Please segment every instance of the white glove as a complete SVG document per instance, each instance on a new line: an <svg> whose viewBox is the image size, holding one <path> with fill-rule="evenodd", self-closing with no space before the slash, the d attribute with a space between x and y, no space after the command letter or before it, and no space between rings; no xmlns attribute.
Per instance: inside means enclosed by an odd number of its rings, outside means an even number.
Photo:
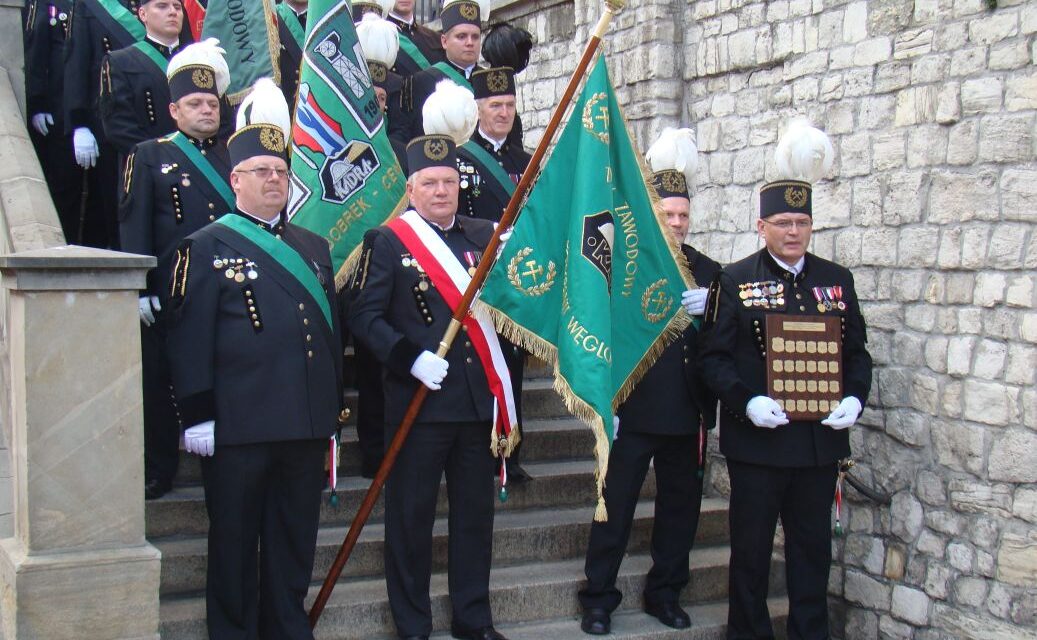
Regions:
<svg viewBox="0 0 1037 640"><path fill-rule="evenodd" d="M758 427L772 429L778 426L788 424L789 420L779 404L771 398L766 396L756 396L749 401L746 408L746 416Z"/></svg>
<svg viewBox="0 0 1037 640"><path fill-rule="evenodd" d="M210 456L214 455L215 445L214 430L215 422L210 420L191 427L185 430L184 435L184 447L186 451L202 456Z"/></svg>
<svg viewBox="0 0 1037 640"><path fill-rule="evenodd" d="M862 409L862 405L856 397L849 396L844 398L839 404L822 423L836 430L841 430L852 426L856 421L859 416Z"/></svg>
<svg viewBox="0 0 1037 640"><path fill-rule="evenodd" d="M76 162L83 168L87 169L95 166L99 153L97 142L89 128L85 127L77 127L73 133L73 142Z"/></svg>
<svg viewBox="0 0 1037 640"><path fill-rule="evenodd" d="M618 416L613 416L613 429L614 427L613 442L619 437L620 420Z"/></svg>
<svg viewBox="0 0 1037 640"><path fill-rule="evenodd" d="M448 362L444 359L426 350L421 353L415 361L410 369L410 373L427 387L432 390L439 390L448 370Z"/></svg>
<svg viewBox="0 0 1037 640"><path fill-rule="evenodd" d="M49 130L49 126L54 124L53 116L49 113L39 113L32 116L31 121L33 128L37 130L40 134L44 136L48 135Z"/></svg>
<svg viewBox="0 0 1037 640"><path fill-rule="evenodd" d="M683 292L681 300L682 305L689 315L704 315L708 291L706 288L699 288L697 289L690 289Z"/></svg>
<svg viewBox="0 0 1037 640"><path fill-rule="evenodd" d="M150 327L155 321L155 315L162 310L158 296L141 296L138 301L139 305L139 313L141 321L144 325Z"/></svg>

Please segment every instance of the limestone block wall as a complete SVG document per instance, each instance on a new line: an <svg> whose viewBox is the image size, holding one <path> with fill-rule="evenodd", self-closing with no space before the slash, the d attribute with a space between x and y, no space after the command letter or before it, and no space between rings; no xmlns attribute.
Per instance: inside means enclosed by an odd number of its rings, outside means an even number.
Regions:
<svg viewBox="0 0 1037 640"><path fill-rule="evenodd" d="M702 154L690 241L720 261L736 260L760 247L752 229L759 185L773 176L773 148L788 118L803 114L830 134L838 156L829 179L816 186L813 252L853 268L869 330L869 346L876 362L874 390L853 439L858 476L894 497L888 509L863 501L849 489L848 535L837 543L831 586L834 634L846 638L1037 638L1037 233L1037 3L1020 0L770 0L675 0L636 3L617 18L604 46L627 118L643 149L662 126L678 124L696 128ZM519 101L531 148L537 141L600 9L597 2L540 0L502 7L493 16L525 26L538 40L531 66L520 78ZM713 465L716 484L723 491L722 463Z"/></svg>

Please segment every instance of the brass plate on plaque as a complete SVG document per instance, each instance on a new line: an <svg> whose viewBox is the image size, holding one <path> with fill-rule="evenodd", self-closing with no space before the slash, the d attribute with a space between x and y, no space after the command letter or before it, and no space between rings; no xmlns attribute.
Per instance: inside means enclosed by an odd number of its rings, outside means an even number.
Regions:
<svg viewBox="0 0 1037 640"><path fill-rule="evenodd" d="M842 399L842 347L840 319L835 316L805 316L773 314L766 317L767 353L766 362L768 395L777 401L791 420L814 420L826 418Z"/></svg>

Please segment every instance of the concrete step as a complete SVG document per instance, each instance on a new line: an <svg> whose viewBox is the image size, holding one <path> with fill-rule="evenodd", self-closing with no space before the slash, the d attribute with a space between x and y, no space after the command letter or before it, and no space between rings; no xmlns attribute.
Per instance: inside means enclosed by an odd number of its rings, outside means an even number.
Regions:
<svg viewBox="0 0 1037 640"><path fill-rule="evenodd" d="M493 561L494 566L505 566L531 562L556 561L580 557L585 554L594 505L549 510L519 511L503 511L495 517ZM206 537L197 536L159 539L152 542L162 552L161 595L165 596L205 591ZM372 523L364 528L344 572L344 577L384 576L384 527L382 523ZM703 505L696 540L697 545L714 545L726 543L728 539L727 505L721 499L705 499ZM313 580L320 582L326 576L349 527L326 527L319 531ZM636 509L628 552L640 553L649 551L654 502L645 499ZM433 535L433 571L445 571L447 555L447 521L445 517L437 519Z"/></svg>
<svg viewBox="0 0 1037 640"><path fill-rule="evenodd" d="M595 461L588 459L522 463L524 467L535 479L520 485L509 486L509 497L506 503L497 503L498 511L595 505L596 501L596 489L594 481ZM208 527L203 491L200 486L177 487L161 499L145 502L147 538L151 540L174 535L190 536L206 534ZM330 506L327 491L322 502L321 525L348 525L357 511L370 485L370 480L359 477L340 478L337 493L340 501L336 507ZM654 470L650 469L640 494L644 498L655 497ZM444 479L441 483L437 511L441 514L446 512L446 488ZM372 519L377 522L382 518L383 510L382 498L380 497L372 513Z"/></svg>
<svg viewBox="0 0 1037 640"><path fill-rule="evenodd" d="M496 624L504 627L521 623L572 618L580 613L577 592L583 581L583 557L575 559L494 568L491 574L491 605ZM316 637L322 640L366 639L389 636L394 632L383 577L340 580L330 599L316 629ZM721 545L693 550L690 559L692 579L681 600L686 604L704 604L726 600L729 549ZM204 597L166 598L160 605L161 635L164 640L200 640L205 637ZM620 611L634 611L641 606L641 591L652 560L645 553L626 556L617 581L617 586L625 596ZM441 631L449 630L450 608L447 592L447 576L443 573L434 573L430 588L434 630ZM776 556L772 564L770 594L784 594L784 561ZM320 585L313 585L306 601L309 607Z"/></svg>
<svg viewBox="0 0 1037 640"><path fill-rule="evenodd" d="M684 607L693 621L689 629L679 630L666 627L656 619L638 610L620 611L612 616L612 631L608 638L620 640L724 640L726 631L727 603L708 603ZM512 640L586 640L591 637L580 630L580 616L576 615L556 620L498 626L497 630ZM768 603L776 636L779 640L785 639L784 626L788 610L787 598L770 598ZM431 636L431 640L448 640L452 638L448 631Z"/></svg>
<svg viewBox="0 0 1037 640"><path fill-rule="evenodd" d="M590 458L593 454L593 434L590 428L576 418L562 417L551 419L529 419L523 426L522 460L533 462L551 460ZM361 460L355 424L343 428L339 470L339 477L360 476ZM176 481L176 486L187 486L201 483L201 475L199 457L182 451Z"/></svg>

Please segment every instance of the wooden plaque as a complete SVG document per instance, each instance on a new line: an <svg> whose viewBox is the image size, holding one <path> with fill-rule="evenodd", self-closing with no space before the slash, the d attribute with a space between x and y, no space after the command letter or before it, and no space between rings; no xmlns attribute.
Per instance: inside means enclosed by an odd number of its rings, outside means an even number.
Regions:
<svg viewBox="0 0 1037 640"><path fill-rule="evenodd" d="M841 323L838 316L812 316L771 314L766 316L766 340L767 394L778 402L791 420L813 420L826 418L838 405L843 397L843 387Z"/></svg>

